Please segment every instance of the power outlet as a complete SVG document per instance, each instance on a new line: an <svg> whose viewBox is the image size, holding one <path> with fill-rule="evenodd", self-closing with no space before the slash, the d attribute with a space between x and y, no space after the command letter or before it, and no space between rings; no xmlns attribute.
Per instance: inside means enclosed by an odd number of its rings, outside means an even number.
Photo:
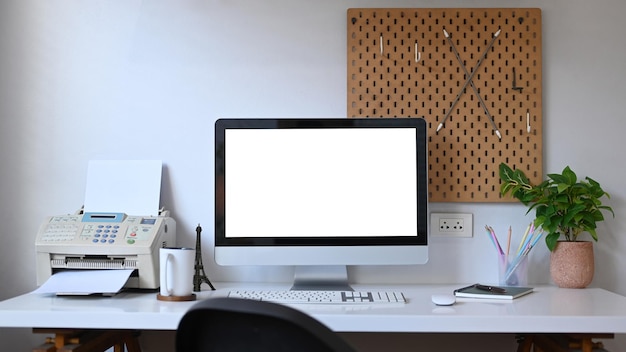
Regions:
<svg viewBox="0 0 626 352"><path fill-rule="evenodd" d="M473 228L472 213L431 213L430 233L434 236L461 237L473 237Z"/></svg>

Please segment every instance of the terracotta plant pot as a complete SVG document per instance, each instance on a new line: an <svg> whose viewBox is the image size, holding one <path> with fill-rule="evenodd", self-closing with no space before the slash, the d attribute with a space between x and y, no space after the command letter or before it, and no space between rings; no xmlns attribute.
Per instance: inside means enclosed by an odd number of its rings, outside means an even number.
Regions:
<svg viewBox="0 0 626 352"><path fill-rule="evenodd" d="M554 283L563 288L585 288L591 283L594 273L594 264L593 243L586 241L575 242L559 241L551 254L550 267L551 276Z"/></svg>

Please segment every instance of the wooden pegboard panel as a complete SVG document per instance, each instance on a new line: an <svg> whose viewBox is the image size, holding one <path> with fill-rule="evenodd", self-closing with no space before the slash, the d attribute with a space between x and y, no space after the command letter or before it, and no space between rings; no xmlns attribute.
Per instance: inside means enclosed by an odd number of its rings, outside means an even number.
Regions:
<svg viewBox="0 0 626 352"><path fill-rule="evenodd" d="M535 182L540 182L542 177L542 41L541 10L527 8L475 9L359 9L347 10L347 109L349 117L424 117L429 127L429 182L430 202L492 202L507 201L499 195L498 165L503 162L521 169ZM437 128L449 114L438 133ZM528 133L527 118L531 128ZM455 48L462 63L457 59Z"/></svg>

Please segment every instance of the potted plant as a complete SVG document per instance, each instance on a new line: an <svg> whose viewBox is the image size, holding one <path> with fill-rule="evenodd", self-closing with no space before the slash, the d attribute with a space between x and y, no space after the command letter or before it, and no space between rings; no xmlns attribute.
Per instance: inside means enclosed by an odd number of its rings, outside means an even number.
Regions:
<svg viewBox="0 0 626 352"><path fill-rule="evenodd" d="M589 177L579 180L575 172L568 166L559 174L548 174L546 180L536 185L531 183L523 171L513 169L502 162L499 167L499 175L502 182L500 190L502 195L510 194L525 205L529 206L527 213L534 209L535 213L534 224L536 228L541 227L546 234L545 240L546 244L551 253L551 272L552 278L560 287L585 287L590 283L593 276L593 253L592 242L578 240L578 236L585 232L589 233L594 241L598 240L596 229L596 224L604 219L603 211L608 211L614 216L613 208L603 204L601 198L605 197L610 198L609 194L603 190L598 182ZM582 247L583 255L570 247ZM578 255L584 256L579 259ZM559 240L564 237L564 241Z"/></svg>

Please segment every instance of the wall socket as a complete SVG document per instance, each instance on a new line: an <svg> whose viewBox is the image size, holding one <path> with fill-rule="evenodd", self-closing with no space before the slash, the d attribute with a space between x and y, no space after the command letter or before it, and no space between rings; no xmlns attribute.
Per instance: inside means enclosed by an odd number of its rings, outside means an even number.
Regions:
<svg viewBox="0 0 626 352"><path fill-rule="evenodd" d="M473 228L472 213L431 213L430 233L432 236L461 237L473 237Z"/></svg>

